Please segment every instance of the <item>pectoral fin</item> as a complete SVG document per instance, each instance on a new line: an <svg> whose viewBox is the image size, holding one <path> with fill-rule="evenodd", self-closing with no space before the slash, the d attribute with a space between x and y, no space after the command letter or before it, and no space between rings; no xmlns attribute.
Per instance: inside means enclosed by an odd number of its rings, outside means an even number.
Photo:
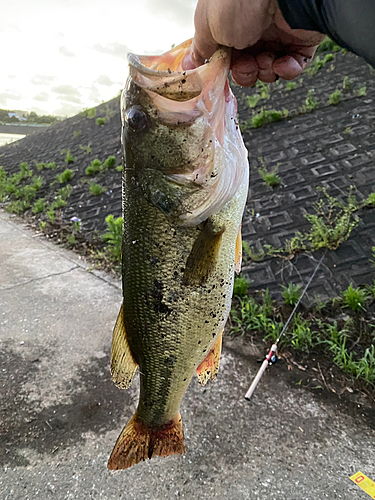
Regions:
<svg viewBox="0 0 375 500"><path fill-rule="evenodd" d="M185 285L201 285L205 283L212 272L215 268L217 261L225 226L217 230L209 218L204 224L204 228L203 229L197 238L188 257L185 268L183 281Z"/></svg>
<svg viewBox="0 0 375 500"><path fill-rule="evenodd" d="M197 374L200 384L204 386L209 380L215 380L218 372L220 360L222 345L222 332L219 336L214 346L209 353L203 362L198 366L197 370Z"/></svg>
<svg viewBox="0 0 375 500"><path fill-rule="evenodd" d="M242 260L242 239L241 230L241 226L240 224L239 230L236 241L235 252L235 272L240 275Z"/></svg>
<svg viewBox="0 0 375 500"><path fill-rule="evenodd" d="M112 379L116 386L122 389L126 389L130 386L138 365L133 359L127 339L127 335L125 330L123 314L123 305L122 305L114 328L111 353L111 373Z"/></svg>

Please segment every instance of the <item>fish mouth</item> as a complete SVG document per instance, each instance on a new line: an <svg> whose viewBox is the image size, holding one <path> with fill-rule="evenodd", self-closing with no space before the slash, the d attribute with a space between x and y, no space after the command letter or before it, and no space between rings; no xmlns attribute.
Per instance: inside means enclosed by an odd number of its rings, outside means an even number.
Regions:
<svg viewBox="0 0 375 500"><path fill-rule="evenodd" d="M224 48L217 50L210 60L205 64L194 69L186 70L182 69L182 62L191 45L192 40L188 40L167 52L158 56L142 56L131 53L128 54L128 60L130 71L130 75L135 82L142 88L155 93L170 100L182 102L191 100L199 96L206 90L207 95L214 85L220 93L223 90L229 69L230 59L230 49Z"/></svg>

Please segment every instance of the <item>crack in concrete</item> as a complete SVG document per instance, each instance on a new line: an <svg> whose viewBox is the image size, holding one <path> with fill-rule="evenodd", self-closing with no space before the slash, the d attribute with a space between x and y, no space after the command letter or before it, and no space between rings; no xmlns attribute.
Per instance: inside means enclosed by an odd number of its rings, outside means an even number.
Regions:
<svg viewBox="0 0 375 500"><path fill-rule="evenodd" d="M7 291L13 289L17 287L23 286L33 282L46 279L55 276L63 275L68 273L76 269L81 269L81 267L77 265L76 265L70 269L69 270L57 273L52 273L48 275L36 278L33 278L27 281L13 285L9 287L0 289L0 292L5 291Z"/></svg>

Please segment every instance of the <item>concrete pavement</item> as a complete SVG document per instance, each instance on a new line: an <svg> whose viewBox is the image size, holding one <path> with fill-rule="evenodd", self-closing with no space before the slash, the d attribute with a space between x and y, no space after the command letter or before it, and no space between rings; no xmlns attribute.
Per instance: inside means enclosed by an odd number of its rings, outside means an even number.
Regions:
<svg viewBox="0 0 375 500"><path fill-rule="evenodd" d="M108 456L120 431L135 409L138 386L137 380L128 391L120 391L110 382L109 359L112 329L121 303L120 283L104 273L93 273L81 257L48 242L5 213L0 212L0 396L0 499L101 499L152 500L181 498L190 499L286 499L290 500L335 499L365 499L366 495L349 480L348 476L360 470L375 480L375 423L367 420L360 410L352 413L333 400L321 399L281 376L277 365L266 374L251 404L242 398L257 369L256 359L260 354L242 340L225 339L220 371L216 382L203 389L194 379L182 403L181 412L184 424L187 452L185 456L151 460L124 471L112 473L105 468Z"/></svg>

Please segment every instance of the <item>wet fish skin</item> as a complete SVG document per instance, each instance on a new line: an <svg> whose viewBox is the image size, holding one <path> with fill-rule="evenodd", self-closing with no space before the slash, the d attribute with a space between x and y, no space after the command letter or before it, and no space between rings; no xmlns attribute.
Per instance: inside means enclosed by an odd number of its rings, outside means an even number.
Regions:
<svg viewBox="0 0 375 500"><path fill-rule="evenodd" d="M126 468L146 458L185 452L179 408L180 402L194 373L216 345L216 371L221 347L220 338L230 310L235 261L235 249L248 187L246 151L234 124L235 103L225 82L229 63L229 53L222 51L200 72L169 72L161 74L156 70L146 70L150 60L164 64L164 58L141 58L143 66L134 64L122 99L124 168L123 173L123 206L124 222L122 270L124 299L112 352L112 372L116 383L123 387L129 384L138 364L140 373L140 395L138 407L133 418L124 429L115 446L107 466L111 469ZM231 177L238 181L233 191L228 190L221 175L231 168L236 170ZM231 133L234 137L232 147L224 142ZM204 86L211 72L212 82ZM235 166L222 162L230 158ZM221 152L227 146L229 154ZM216 110L215 102L221 102Z"/></svg>

